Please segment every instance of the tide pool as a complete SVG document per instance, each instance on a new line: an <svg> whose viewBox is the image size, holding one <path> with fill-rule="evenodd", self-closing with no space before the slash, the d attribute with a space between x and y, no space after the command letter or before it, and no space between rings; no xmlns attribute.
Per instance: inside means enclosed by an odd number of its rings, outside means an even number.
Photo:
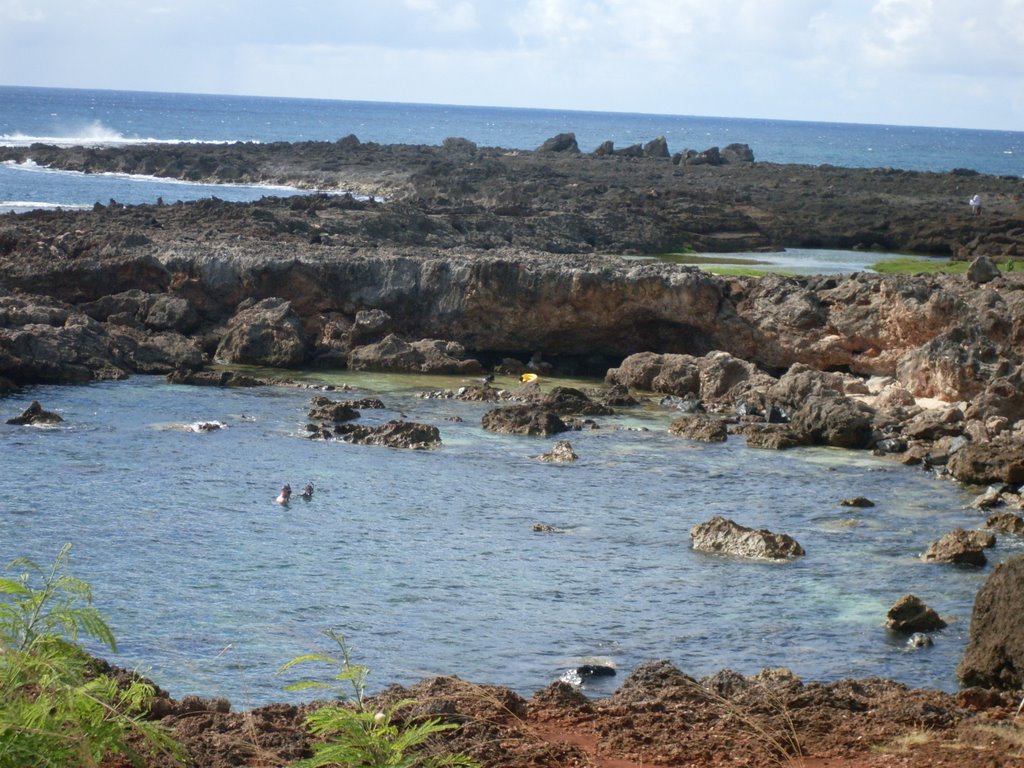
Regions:
<svg viewBox="0 0 1024 768"><path fill-rule="evenodd" d="M0 400L4 420L36 400L66 419L51 429L0 426L0 561L26 556L49 564L63 543L72 542L71 572L89 582L120 643L117 664L143 670L174 695L226 696L239 708L288 699L274 671L297 654L332 649L322 631L335 628L349 639L355 660L372 668L371 688L446 673L531 694L578 664L596 659L615 665L621 674L587 682L589 694L609 694L639 662L666 658L693 676L729 667L750 675L764 666L787 666L809 681L880 674L912 685L956 690L955 668L964 650L974 596L989 571L922 563L917 555L953 526L980 527L984 514L966 508L973 494L948 481L868 455L831 449L749 450L740 437L709 445L673 437L665 430L675 413L653 403L597 419L599 428L539 439L483 432L479 418L493 405L419 397L420 393L463 384L458 378L346 373L304 376L308 384L354 387L351 393L279 386L239 390L170 385L155 376L84 386L40 386ZM342 399L379 395L387 408L362 412L367 424L401 417L438 426L444 446L421 453L308 439L304 430L309 400L319 393ZM807 556L786 564L749 562L692 552L688 529L716 514L790 534L806 548ZM952 622L931 648L910 652L882 626L888 606L912 591ZM535 459L559 438L569 438L580 460L556 467ZM314 498L281 507L273 500L284 482L315 485ZM1001 536L992 562L1024 550L1022 541ZM865 494L878 506L864 510L841 508L840 499ZM192 432L187 425L217 419L227 426L214 432ZM562 534L534 533L534 521L566 529Z"/></svg>

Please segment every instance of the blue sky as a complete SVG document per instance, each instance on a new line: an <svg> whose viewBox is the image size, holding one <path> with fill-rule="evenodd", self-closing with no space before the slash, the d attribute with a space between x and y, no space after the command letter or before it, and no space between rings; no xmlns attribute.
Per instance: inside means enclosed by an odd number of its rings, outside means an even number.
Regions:
<svg viewBox="0 0 1024 768"><path fill-rule="evenodd" d="M1024 0L292 0L288 2L217 0L0 0L0 84L260 95L635 112L1024 130Z"/></svg>

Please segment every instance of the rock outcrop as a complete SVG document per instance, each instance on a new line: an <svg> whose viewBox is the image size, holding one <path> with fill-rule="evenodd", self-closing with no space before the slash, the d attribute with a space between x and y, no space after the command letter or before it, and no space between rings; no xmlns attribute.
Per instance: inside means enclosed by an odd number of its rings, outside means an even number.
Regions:
<svg viewBox="0 0 1024 768"><path fill-rule="evenodd" d="M968 646L956 673L964 685L1019 690L1024 687L1024 556L1017 555L998 565L978 592L972 612Z"/></svg>
<svg viewBox="0 0 1024 768"><path fill-rule="evenodd" d="M693 550L752 559L773 560L783 560L804 555L805 551L790 535L771 532L765 529L757 530L743 526L723 517L717 516L706 522L695 525L690 532Z"/></svg>

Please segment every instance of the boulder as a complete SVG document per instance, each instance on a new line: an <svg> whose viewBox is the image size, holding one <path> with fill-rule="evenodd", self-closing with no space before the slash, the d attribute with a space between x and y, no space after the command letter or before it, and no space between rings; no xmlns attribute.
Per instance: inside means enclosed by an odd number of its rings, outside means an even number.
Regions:
<svg viewBox="0 0 1024 768"><path fill-rule="evenodd" d="M333 432L347 442L362 445L372 445L419 450L436 448L442 444L439 431L436 426L410 422L392 420L383 425L373 427L364 425L338 424Z"/></svg>
<svg viewBox="0 0 1024 768"><path fill-rule="evenodd" d="M570 463L577 460L578 456L574 451L569 441L565 440L559 440L555 444L550 452L542 454L537 457L542 461L553 463Z"/></svg>
<svg viewBox="0 0 1024 768"><path fill-rule="evenodd" d="M628 356L619 367L607 370L605 383L682 397L692 394L710 402L735 401L751 390L768 387L776 380L748 362L721 351L712 351L702 357L682 354L663 354L644 352Z"/></svg>
<svg viewBox="0 0 1024 768"><path fill-rule="evenodd" d="M610 415L614 413L613 409L603 404L595 402L580 390L571 387L555 386L539 400L539 405L561 416L576 415Z"/></svg>
<svg viewBox="0 0 1024 768"><path fill-rule="evenodd" d="M851 449L860 449L868 447L873 438L872 410L862 403L838 395L810 397L792 414L790 426L795 432L805 434L811 443Z"/></svg>
<svg viewBox="0 0 1024 768"><path fill-rule="evenodd" d="M172 331L151 333L131 327L114 325L109 327L108 332L112 344L119 352L124 363L136 373L165 375L183 369L199 369L207 361L198 340Z"/></svg>
<svg viewBox="0 0 1024 768"><path fill-rule="evenodd" d="M536 152L565 152L576 153L580 152L575 133L561 133L544 141L536 150Z"/></svg>
<svg viewBox="0 0 1024 768"><path fill-rule="evenodd" d="M724 163L750 163L754 162L754 154L751 148L746 143L732 143L721 149L721 156Z"/></svg>
<svg viewBox="0 0 1024 768"><path fill-rule="evenodd" d="M1024 556L1017 555L997 566L977 594L972 613L967 650L957 669L957 674L964 686L978 686L1018 691L1024 687Z"/></svg>
<svg viewBox="0 0 1024 768"><path fill-rule="evenodd" d="M727 427L725 422L721 419L705 415L688 415L675 420L669 425L668 430L670 434L689 439L704 442L724 442L727 438Z"/></svg>
<svg viewBox="0 0 1024 768"><path fill-rule="evenodd" d="M933 441L943 437L954 437L962 434L964 426L964 414L958 407L925 410L914 416L903 426L903 437L909 440L920 440Z"/></svg>
<svg viewBox="0 0 1024 768"><path fill-rule="evenodd" d="M702 152L698 152L694 150L685 150L683 154L683 162L687 165L721 165L723 162L720 151L718 147L710 147Z"/></svg>
<svg viewBox="0 0 1024 768"><path fill-rule="evenodd" d="M1024 483L1024 445L1021 441L1001 436L987 443L969 443L961 447L948 461L947 468L951 475L963 483L975 485L987 485L993 483L1004 483L1016 485Z"/></svg>
<svg viewBox="0 0 1024 768"><path fill-rule="evenodd" d="M743 425L736 431L744 436L748 447L782 450L807 444L805 437L797 432L787 424L756 423Z"/></svg>
<svg viewBox="0 0 1024 768"><path fill-rule="evenodd" d="M731 555L744 558L772 560L788 559L806 554L804 550L791 536L771 532L765 529L757 530L745 527L719 515L706 522L695 525L690 532L693 549L706 552Z"/></svg>
<svg viewBox="0 0 1024 768"><path fill-rule="evenodd" d="M179 369L167 374L167 383L192 385L247 388L274 384L273 380L256 377L233 371Z"/></svg>
<svg viewBox="0 0 1024 768"><path fill-rule="evenodd" d="M10 418L5 422L10 425L32 425L34 426L56 424L64 421L62 417L55 413L44 410L38 401L33 401L28 408L25 409L20 416Z"/></svg>
<svg viewBox="0 0 1024 768"><path fill-rule="evenodd" d="M354 348L348 356L348 368L355 370L418 372L432 374L479 374L482 369L479 361L465 358L465 349L457 342L429 339L425 339L412 343L407 342L394 334L389 334L379 342Z"/></svg>
<svg viewBox="0 0 1024 768"><path fill-rule="evenodd" d="M324 422L331 422L338 423L350 421L360 417L360 413L347 401L335 401L323 396L312 398L310 410L307 415L308 419Z"/></svg>
<svg viewBox="0 0 1024 768"><path fill-rule="evenodd" d="M351 327L348 331L350 343L354 346L365 344L379 340L389 333L393 321L389 314L380 309L370 309L357 311Z"/></svg>
<svg viewBox="0 0 1024 768"><path fill-rule="evenodd" d="M280 298L268 298L256 303L244 302L229 323L227 331L217 348L215 357L228 363L287 368L300 366L306 361L307 355L305 336L300 318L293 310L291 302Z"/></svg>
<svg viewBox="0 0 1024 768"><path fill-rule="evenodd" d="M896 377L914 396L937 398L950 402L970 400L983 391L989 382L1008 373L1010 366L1001 348L982 329L954 327L908 352L896 365Z"/></svg>
<svg viewBox="0 0 1024 768"><path fill-rule="evenodd" d="M988 283L997 278L1002 274L994 262L986 256L982 255L977 257L970 265L966 274L967 280L976 285Z"/></svg>
<svg viewBox="0 0 1024 768"><path fill-rule="evenodd" d="M142 321L143 325L149 329L159 331L170 331L182 334L189 334L196 330L199 325L199 316L188 300L179 296L163 294L152 296Z"/></svg>
<svg viewBox="0 0 1024 768"><path fill-rule="evenodd" d="M989 533L978 531L967 531L962 528L957 528L952 531L930 545L922 557L924 561L980 566L987 562L983 549L994 545L994 536Z"/></svg>
<svg viewBox="0 0 1024 768"><path fill-rule="evenodd" d="M665 136L659 136L643 145L643 154L645 157L658 158L670 158L670 154Z"/></svg>
<svg viewBox="0 0 1024 768"><path fill-rule="evenodd" d="M482 427L486 430L499 433L545 437L570 430L568 426L555 412L533 405L526 404L493 409L482 416Z"/></svg>
<svg viewBox="0 0 1024 768"><path fill-rule="evenodd" d="M914 595L908 594L898 599L888 611L886 621L886 627L894 632L909 633L927 632L944 628L948 625L935 611Z"/></svg>
<svg viewBox="0 0 1024 768"><path fill-rule="evenodd" d="M1007 510L990 515L986 521L985 527L1003 533L1015 535L1024 535L1024 518Z"/></svg>

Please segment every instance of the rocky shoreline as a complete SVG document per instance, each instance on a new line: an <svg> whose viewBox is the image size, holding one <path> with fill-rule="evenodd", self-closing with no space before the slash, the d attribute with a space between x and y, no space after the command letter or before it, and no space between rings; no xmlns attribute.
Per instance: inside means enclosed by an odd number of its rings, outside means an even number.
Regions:
<svg viewBox="0 0 1024 768"><path fill-rule="evenodd" d="M981 508L1004 507L1006 531L1019 530L1024 464L1024 270L1000 273L989 257L1024 257L1021 178L760 164L735 147L725 163L704 152L671 157L657 145L583 155L565 137L538 152L507 152L452 139L441 147L383 147L348 138L333 144L198 146L3 150L0 157L88 171L141 172L192 179L286 183L356 192L366 197L321 194L245 204L101 205L85 212L40 212L0 217L0 392L40 383L81 383L149 372L183 383L243 386L261 381L210 367L217 363L273 367L604 376L608 387L604 402L563 392L557 399L522 392L516 405L498 404L487 428L562 430L587 417L587 407L626 408L634 395L655 393L680 414L671 431L684 439L736 439L768 449L815 444L872 451L948 474L965 484L993 486L976 502ZM934 735L928 765L954 764L949 743L965 743L990 765L1019 765L1024 758L978 726L979 720L1013 722L1013 696L970 688L953 697L876 680L806 685L781 672L765 672L760 683L728 672L699 683L662 663L638 668L612 698L596 703L556 684L525 703L513 694L444 678L414 687L412 697L466 723L455 745L491 765L770 764L781 759L757 729L739 750L745 712L754 712L780 739L793 722L803 754L854 760L849 765L891 765L897 738L922 727ZM974 260L968 276L716 277L685 266L623 258L686 248L717 251L788 247L881 247ZM213 704L167 704L197 746L233 730L198 765L281 764L308 746L296 729L301 710L280 705L236 716ZM1017 653L975 684L1017 690ZM990 201L983 217L970 217L965 200L980 187ZM1019 638L1019 627L1002 623L997 632Z"/></svg>

